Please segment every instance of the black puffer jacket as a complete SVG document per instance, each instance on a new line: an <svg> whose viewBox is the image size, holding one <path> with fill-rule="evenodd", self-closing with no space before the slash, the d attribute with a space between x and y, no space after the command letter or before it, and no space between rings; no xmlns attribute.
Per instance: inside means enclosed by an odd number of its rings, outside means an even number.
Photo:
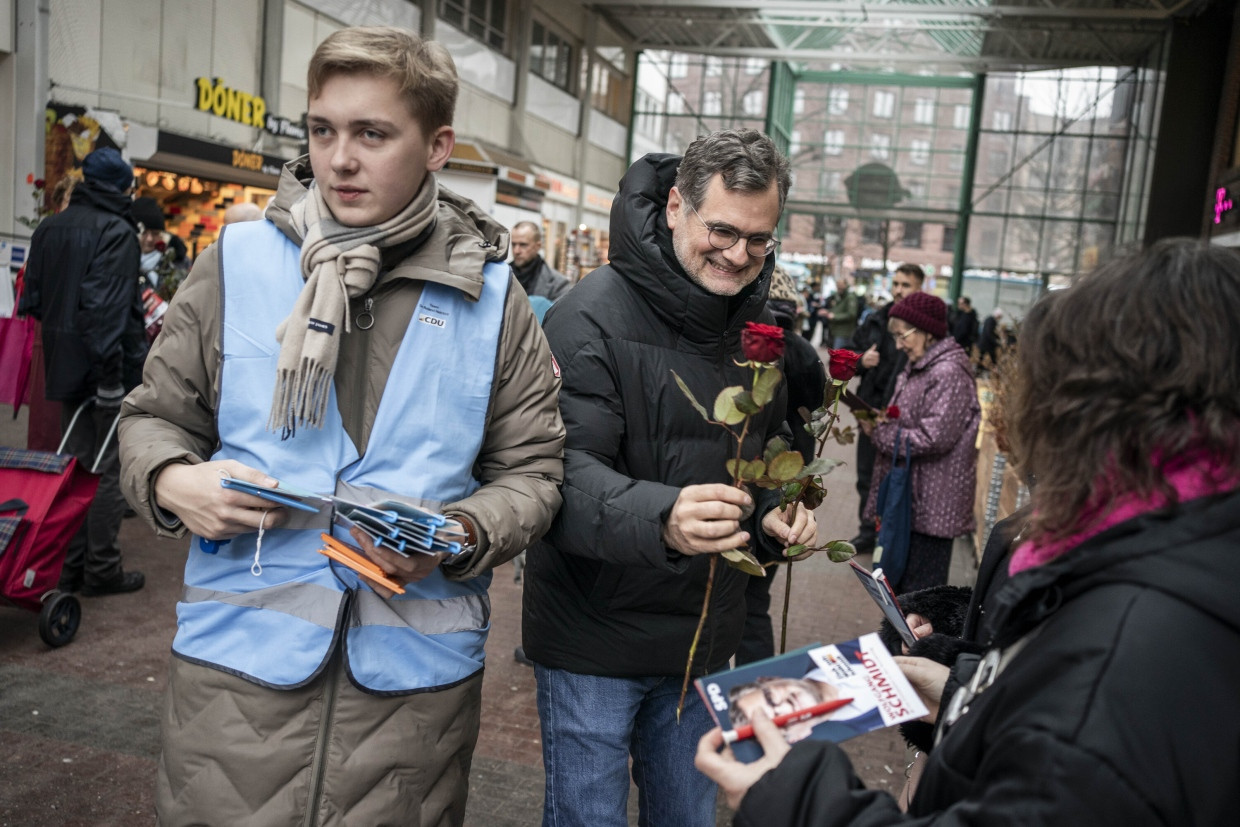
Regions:
<svg viewBox="0 0 1240 827"><path fill-rule="evenodd" d="M138 286L140 253L136 226L130 214L131 199L127 195L87 180L74 189L68 209L43 221L33 235L21 309L41 320L46 376L46 395L49 400L74 402L92 396L98 388L124 387L128 390L138 384L146 351Z"/></svg>
<svg viewBox="0 0 1240 827"><path fill-rule="evenodd" d="M735 822L739 825L1021 824L1110 826L1235 824L1240 809L1240 615L1235 611L1240 575L1240 493L1198 499L1162 514L1148 514L1116 526L1050 563L1015 575L988 600L985 638L1002 647L1038 630L991 687L980 693L931 754L908 816L901 815L889 794L862 789L842 751L836 745L803 742L748 791Z"/></svg>
<svg viewBox="0 0 1240 827"><path fill-rule="evenodd" d="M578 673L622 677L681 675L703 600L708 564L706 556L684 556L662 544L662 527L682 486L730 481L724 465L737 446L721 427L703 421L671 377L674 370L708 409L724 387L752 384L751 370L737 367L743 323L763 317L773 262L770 258L758 279L733 298L712 295L690 281L676 261L665 217L666 201L680 158L649 154L627 172L612 210L611 263L590 273L548 312L544 329L562 371L561 409L567 429L563 506L546 539L529 551L523 605L523 647L537 663ZM745 615L744 591L748 575L720 564L714 587L711 608L695 662L696 674L721 668L739 644ZM783 388L755 418L743 450L745 458L760 457L767 438L786 433ZM779 552L773 541L760 531L759 518L778 502L774 493L755 489L756 513L743 527L759 542L759 557Z"/></svg>

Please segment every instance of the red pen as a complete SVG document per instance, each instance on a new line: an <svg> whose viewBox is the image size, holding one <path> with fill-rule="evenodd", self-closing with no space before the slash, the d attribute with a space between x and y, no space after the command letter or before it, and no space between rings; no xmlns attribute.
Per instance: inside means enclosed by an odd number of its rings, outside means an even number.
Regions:
<svg viewBox="0 0 1240 827"><path fill-rule="evenodd" d="M852 702L854 698L838 698L823 703L777 716L771 720L774 725L781 728L787 725L829 713ZM740 740L752 738L754 734L752 725L747 724L723 733L725 743L730 744Z"/></svg>

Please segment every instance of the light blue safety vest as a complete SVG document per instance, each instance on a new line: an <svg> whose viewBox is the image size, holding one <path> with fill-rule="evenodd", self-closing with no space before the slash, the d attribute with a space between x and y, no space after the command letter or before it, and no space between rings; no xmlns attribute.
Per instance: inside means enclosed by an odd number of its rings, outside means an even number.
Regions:
<svg viewBox="0 0 1240 827"><path fill-rule="evenodd" d="M303 288L298 248L269 221L232 224L220 239L222 363L217 425L221 446L211 459L234 459L305 490L337 493L362 502L398 497L433 507L465 498L479 487L472 470L482 445L509 278L507 265L486 265L482 295L476 302L454 288L427 281L392 367L370 434L367 454L362 458L342 425L333 386L323 429L299 428L291 439L266 430L274 389L279 348L275 333ZM462 582L448 581L439 570L390 599L381 599L352 571L316 552L332 515L324 513L264 533L255 566L257 533L240 536L210 555L201 551L196 537L191 544L173 649L181 657L228 671L264 685L292 688L309 682L325 664L336 636L343 632L346 666L354 682L375 693L406 693L451 685L466 679L482 668L489 621L488 574ZM332 532L345 542L354 542L342 527Z"/></svg>

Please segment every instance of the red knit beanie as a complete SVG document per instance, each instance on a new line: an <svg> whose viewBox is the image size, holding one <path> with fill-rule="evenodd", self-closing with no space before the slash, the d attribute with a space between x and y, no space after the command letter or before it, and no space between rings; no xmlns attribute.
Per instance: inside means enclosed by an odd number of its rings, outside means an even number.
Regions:
<svg viewBox="0 0 1240 827"><path fill-rule="evenodd" d="M897 302L889 311L889 318L899 318L937 339L944 339L947 334L947 311L945 303L935 295L924 292L915 292Z"/></svg>

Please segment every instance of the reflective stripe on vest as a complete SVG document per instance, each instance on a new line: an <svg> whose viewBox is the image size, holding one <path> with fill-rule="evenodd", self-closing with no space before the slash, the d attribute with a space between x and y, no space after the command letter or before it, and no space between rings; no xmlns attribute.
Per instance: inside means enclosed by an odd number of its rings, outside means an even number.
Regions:
<svg viewBox="0 0 1240 827"><path fill-rule="evenodd" d="M471 473L483 441L509 276L505 265L487 264L481 298L476 303L455 289L427 281L394 361L371 430L368 455L361 457L343 427L332 386L323 429L304 428L288 439L266 430L279 350L274 331L293 306L303 286L298 249L269 221L230 225L220 239L222 365L217 420L220 448L211 459L235 459L298 487L355 497L411 499L436 504L463 499L479 487ZM457 682L480 670L490 611L487 575L462 582L447 581L439 570L390 600L381 600L351 571L317 554L319 528L304 520L263 533L259 575L252 574L257 534L239 536L211 556L191 545L173 650L194 660L216 665L271 686L299 686L313 677L326 658L337 632L344 631L349 674L358 685L377 692L411 692ZM352 589L358 593L344 617L345 596ZM352 543L344 529L335 526L334 534Z"/></svg>

